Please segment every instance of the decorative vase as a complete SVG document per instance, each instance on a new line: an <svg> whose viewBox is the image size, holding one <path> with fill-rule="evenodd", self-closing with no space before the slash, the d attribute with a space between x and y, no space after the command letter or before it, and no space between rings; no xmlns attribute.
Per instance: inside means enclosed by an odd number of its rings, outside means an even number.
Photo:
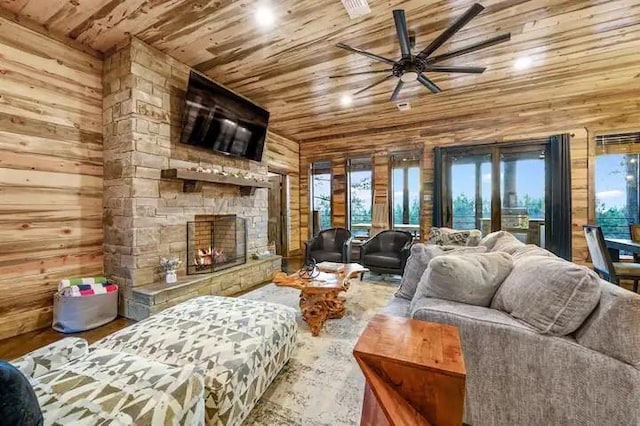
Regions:
<svg viewBox="0 0 640 426"><path fill-rule="evenodd" d="M177 282L177 275L175 270L169 270L171 271L166 271L166 278L165 276L166 282L167 284L171 284Z"/></svg>

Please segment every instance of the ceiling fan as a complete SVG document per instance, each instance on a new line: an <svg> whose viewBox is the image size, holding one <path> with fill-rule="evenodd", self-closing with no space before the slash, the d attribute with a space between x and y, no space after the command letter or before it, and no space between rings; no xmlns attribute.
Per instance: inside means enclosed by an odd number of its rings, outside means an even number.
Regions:
<svg viewBox="0 0 640 426"><path fill-rule="evenodd" d="M486 67L444 66L438 66L437 64L446 60L492 46L510 40L510 33L505 34L450 52L434 56L430 56L465 25L484 10L484 6L475 3L468 10L417 55L413 55L411 51L413 46L408 29L404 10L393 10L393 15L402 57L396 61L341 43L336 44L337 47L365 56L371 59L391 65L392 69L360 72L334 76L330 78L334 78L377 73L390 73L390 74L353 94L357 95L395 77L400 78L391 96L391 101L395 101L405 83L416 80L433 93L438 93L443 91L424 74L429 72L452 73L461 73L480 74L485 71Z"/></svg>

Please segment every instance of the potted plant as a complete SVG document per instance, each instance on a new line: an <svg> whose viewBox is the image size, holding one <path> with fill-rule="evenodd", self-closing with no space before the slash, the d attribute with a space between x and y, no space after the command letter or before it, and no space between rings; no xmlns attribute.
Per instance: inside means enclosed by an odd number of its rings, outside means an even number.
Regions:
<svg viewBox="0 0 640 426"><path fill-rule="evenodd" d="M167 284L175 283L177 280L176 270L183 262L178 258L172 258L168 259L163 257L160 262L160 266L161 266L165 273L165 279Z"/></svg>

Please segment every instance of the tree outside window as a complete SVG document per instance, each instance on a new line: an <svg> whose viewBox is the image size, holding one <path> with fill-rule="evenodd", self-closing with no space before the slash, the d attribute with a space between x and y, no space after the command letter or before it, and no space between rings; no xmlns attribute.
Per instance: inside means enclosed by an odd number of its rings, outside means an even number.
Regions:
<svg viewBox="0 0 640 426"><path fill-rule="evenodd" d="M311 182L312 198L311 203L312 211L317 211L319 215L320 229L318 230L323 230L331 228L331 217L332 213L331 206L332 181L331 168L331 163L327 161L322 162L316 162L312 164L311 175Z"/></svg>
<svg viewBox="0 0 640 426"><path fill-rule="evenodd" d="M372 222L372 206L373 196L372 187L373 175L371 158L360 158L350 159L347 164L348 178L349 222L351 233L356 237L368 237Z"/></svg>
<svg viewBox="0 0 640 426"><path fill-rule="evenodd" d="M630 238L629 225L638 223L638 187L639 169L638 165L640 159L638 154L605 154L596 156L595 184L596 190L596 223L602 227L603 233L606 237L628 239Z"/></svg>

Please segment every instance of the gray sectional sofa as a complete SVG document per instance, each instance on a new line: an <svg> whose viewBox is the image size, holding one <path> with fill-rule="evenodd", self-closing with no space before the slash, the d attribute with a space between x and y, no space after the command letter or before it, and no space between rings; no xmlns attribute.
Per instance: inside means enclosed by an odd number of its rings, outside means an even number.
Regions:
<svg viewBox="0 0 640 426"><path fill-rule="evenodd" d="M384 310L386 314L455 325L459 328L467 373L467 383L464 422L473 426L496 425L640 425L640 296L604 281L585 268L565 261L540 248L522 244L509 234L502 232L488 235L481 243L489 253L499 251L507 253L513 257L513 270L497 290L490 306L478 306L421 295L411 300L400 290ZM405 289L412 284L419 288L425 282L409 283L405 281ZM426 279L428 267L418 280Z"/></svg>

